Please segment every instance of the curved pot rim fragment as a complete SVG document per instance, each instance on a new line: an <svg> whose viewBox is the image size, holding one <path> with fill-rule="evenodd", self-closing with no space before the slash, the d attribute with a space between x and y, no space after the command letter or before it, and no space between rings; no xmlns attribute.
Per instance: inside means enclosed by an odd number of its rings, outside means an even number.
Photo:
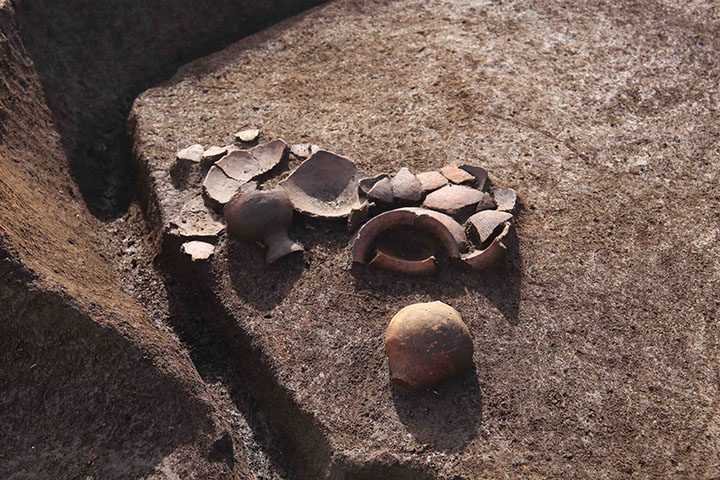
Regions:
<svg viewBox="0 0 720 480"><path fill-rule="evenodd" d="M351 258L354 263L368 264L369 250L375 239L383 232L393 227L402 226L421 228L435 235L440 242L450 258L460 258L461 253L467 248L467 242L463 227L452 218L439 212L417 207L404 207L385 212L371 219L359 229L350 241L350 248ZM420 262L428 262L427 258Z"/></svg>
<svg viewBox="0 0 720 480"><path fill-rule="evenodd" d="M502 231L498 236L494 238L489 246L483 250L476 250L462 256L462 261L474 269L479 270L489 267L496 263L503 258L507 251L507 247L503 241L509 232L511 227L510 223L506 222Z"/></svg>
<svg viewBox="0 0 720 480"><path fill-rule="evenodd" d="M436 259L434 255L421 260L408 260L389 255L379 250L375 257L368 263L372 266L387 270L400 272L417 275L433 275L436 271Z"/></svg>

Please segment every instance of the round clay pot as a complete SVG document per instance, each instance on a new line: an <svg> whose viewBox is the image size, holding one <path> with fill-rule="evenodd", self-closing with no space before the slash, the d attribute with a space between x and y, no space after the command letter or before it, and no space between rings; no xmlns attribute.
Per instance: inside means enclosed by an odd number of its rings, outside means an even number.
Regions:
<svg viewBox="0 0 720 480"><path fill-rule="evenodd" d="M246 241L260 241L267 247L266 262L269 264L286 255L295 252L304 250L302 245L288 238L288 229L292 221L293 207L285 191L281 189L266 191L257 191L233 197L224 208L224 214L226 219L229 234L236 238Z"/></svg>
<svg viewBox="0 0 720 480"><path fill-rule="evenodd" d="M414 304L403 308L394 316L387 328L385 346L389 361L392 382L410 390L418 390L434 386L461 374L472 365L473 344L468 329L458 312L453 308L439 301Z"/></svg>

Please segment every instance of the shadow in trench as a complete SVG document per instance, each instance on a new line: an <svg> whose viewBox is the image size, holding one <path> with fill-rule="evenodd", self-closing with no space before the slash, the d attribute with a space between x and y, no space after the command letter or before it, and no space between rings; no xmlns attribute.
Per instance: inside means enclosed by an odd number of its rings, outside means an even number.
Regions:
<svg viewBox="0 0 720 480"><path fill-rule="evenodd" d="M91 213L100 219L109 220L124 215L135 194L132 163L125 132L125 123L135 97L144 90L173 75L178 67L192 60L209 54L281 20L322 2L318 0L273 0L261 2L222 0L162 0L154 2L131 0L122 2L75 0L35 0L14 3L15 17L26 49L33 62L70 164L70 170Z"/></svg>

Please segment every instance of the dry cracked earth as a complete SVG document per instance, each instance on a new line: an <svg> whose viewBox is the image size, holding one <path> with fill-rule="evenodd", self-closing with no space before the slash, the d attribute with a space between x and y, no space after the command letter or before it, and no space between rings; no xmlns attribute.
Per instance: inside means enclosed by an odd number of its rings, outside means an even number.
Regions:
<svg viewBox="0 0 720 480"><path fill-rule="evenodd" d="M155 2L0 1L0 372L0 478L295 479L720 478L719 344L720 290L720 5L711 1L637 1L633 2L348 0L254 2L167 0ZM192 263L168 228L181 205L172 199L200 193L199 177L178 186L170 174L176 151L193 144L226 146L237 129L259 127L263 139L314 143L352 159L366 173L435 170L450 162L482 164L494 183L517 190L521 201L511 255L493 271L476 272L441 266L436 277L414 278L350 265L346 225L297 217L291 234L306 246L306 253L265 266L262 249L219 234L211 260ZM404 304L440 300L460 311L474 340L473 366L464 376L416 395L391 386L383 344L387 322ZM280 180L295 165L290 161L269 182Z"/></svg>

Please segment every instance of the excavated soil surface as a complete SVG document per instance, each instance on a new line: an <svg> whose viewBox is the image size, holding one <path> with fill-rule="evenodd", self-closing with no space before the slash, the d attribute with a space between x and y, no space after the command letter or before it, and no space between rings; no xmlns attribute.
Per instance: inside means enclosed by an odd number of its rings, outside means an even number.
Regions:
<svg viewBox="0 0 720 480"><path fill-rule="evenodd" d="M325 474L355 478L713 478L719 475L720 421L718 410L718 329L720 166L720 11L706 2L673 3L647 0L616 5L594 2L337 1L289 20L183 68L172 80L141 95L135 102L129 126L152 227L161 231L173 213L174 198L200 193L198 183L178 192L167 174L176 151L191 144L226 145L241 127L260 127L265 138L312 142L355 160L367 173L436 169L451 161L485 165L495 183L518 191L524 207L516 221L517 241L507 262L492 272L479 273L445 267L433 278L408 278L350 266L345 227L297 218L292 234L306 245L308 253L265 266L261 248L220 237L216 255L209 264L191 265L170 239L163 242L163 270L188 292L184 301L203 305L203 320L230 343L230 361L251 366L247 380L274 418L268 419L300 475L313 479ZM407 303L440 300L459 310L471 330L475 349L473 370L455 381L416 396L390 387L383 347L384 330L391 316Z"/></svg>

